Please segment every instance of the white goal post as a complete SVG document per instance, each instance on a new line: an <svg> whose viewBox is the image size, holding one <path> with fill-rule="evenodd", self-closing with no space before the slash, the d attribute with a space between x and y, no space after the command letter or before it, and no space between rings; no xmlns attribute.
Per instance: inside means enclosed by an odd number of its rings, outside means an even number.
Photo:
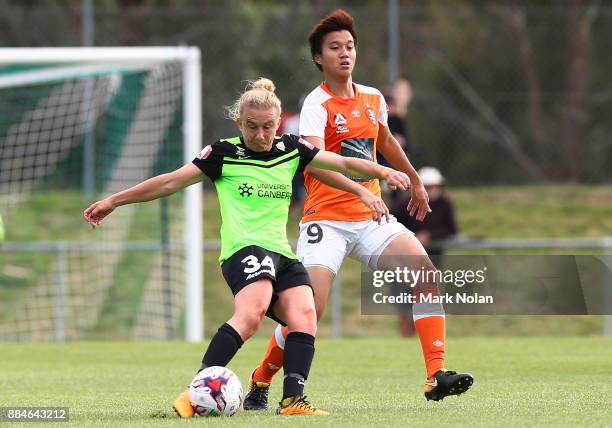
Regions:
<svg viewBox="0 0 612 428"><path fill-rule="evenodd" d="M200 52L199 47L117 47L31 48L0 48L0 67L15 66L29 66L25 69L0 75L0 91L4 88L16 88L68 78L87 80L91 76L98 76L111 68L126 70L153 67L153 64L166 63L180 64L182 71L182 103L183 163L189 163L202 147L201 135L202 131L201 71ZM202 212L202 184L191 185L184 192L184 210L181 228L183 235L184 266L180 270L184 273L185 331L185 339L193 342L202 340L204 328L203 317L203 232L201 216ZM52 63L54 67L44 67ZM0 187L0 197L4 189ZM91 240L96 239L93 234Z"/></svg>

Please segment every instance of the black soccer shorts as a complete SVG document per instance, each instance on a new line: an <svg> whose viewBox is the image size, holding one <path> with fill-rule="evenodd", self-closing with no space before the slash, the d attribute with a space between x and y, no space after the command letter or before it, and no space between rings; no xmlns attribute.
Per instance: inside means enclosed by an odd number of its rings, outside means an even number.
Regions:
<svg viewBox="0 0 612 428"><path fill-rule="evenodd" d="M258 246L247 246L236 252L221 265L222 273L234 296L247 285L265 278L272 280L273 292L266 316L285 326L284 321L278 318L273 312L274 305L278 299L278 293L286 289L298 286L305 285L312 287L308 273L300 261L286 257L278 253L270 251Z"/></svg>

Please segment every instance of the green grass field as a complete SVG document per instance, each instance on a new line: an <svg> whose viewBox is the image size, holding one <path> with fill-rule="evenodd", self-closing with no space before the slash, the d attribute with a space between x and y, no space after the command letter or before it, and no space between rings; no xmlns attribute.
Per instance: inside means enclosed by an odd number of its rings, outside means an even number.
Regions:
<svg viewBox="0 0 612 428"><path fill-rule="evenodd" d="M350 427L373 426L484 426L610 426L610 409L612 405L612 340L603 338L458 338L449 340L447 366L472 372L476 382L469 392L459 397L448 397L440 402L427 402L422 395L423 365L418 340L319 340L307 392L315 405L333 412L329 418L277 417L271 411L255 414L242 411L232 418L179 420L170 408L171 400L191 378L203 352L204 344L189 344L180 342L140 343L3 344L0 348L0 406L64 406L70 408L70 422L61 426L257 426L317 426ZM252 340L245 345L230 365L245 385L250 371L265 348L264 340ZM271 389L271 403L279 399L281 382L276 381Z"/></svg>

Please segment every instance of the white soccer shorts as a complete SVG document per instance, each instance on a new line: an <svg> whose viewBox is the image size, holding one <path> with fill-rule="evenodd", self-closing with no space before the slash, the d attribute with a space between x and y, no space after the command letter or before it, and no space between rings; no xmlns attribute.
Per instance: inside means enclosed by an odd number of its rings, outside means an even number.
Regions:
<svg viewBox="0 0 612 428"><path fill-rule="evenodd" d="M376 270L379 257L392 240L404 233L413 234L392 216L389 221L383 220L380 225L372 220L356 222L324 220L316 220L307 222L300 225L300 234L297 245L297 256L305 267L321 266L337 274L346 255L355 259L371 270Z"/></svg>

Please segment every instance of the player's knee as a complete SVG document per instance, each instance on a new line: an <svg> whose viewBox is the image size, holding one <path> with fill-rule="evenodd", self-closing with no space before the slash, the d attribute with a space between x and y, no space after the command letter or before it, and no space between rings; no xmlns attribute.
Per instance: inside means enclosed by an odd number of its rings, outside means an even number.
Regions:
<svg viewBox="0 0 612 428"><path fill-rule="evenodd" d="M290 331L298 331L307 333L312 335L316 335L317 322L316 315L316 311L313 305L300 305L302 306L290 308L292 309L286 312L285 320Z"/></svg>
<svg viewBox="0 0 612 428"><path fill-rule="evenodd" d="M437 286L441 279L440 273L433 264L430 262L421 269L424 271L423 280L419 283L429 286Z"/></svg>
<svg viewBox="0 0 612 428"><path fill-rule="evenodd" d="M422 261L424 269L429 272L436 272L437 270L435 266L429 257L427 256L428 257L423 257Z"/></svg>
<svg viewBox="0 0 612 428"><path fill-rule="evenodd" d="M242 328L240 333L244 340L251 337L256 332L258 328L260 323L257 320L253 319L246 319L242 324Z"/></svg>
<svg viewBox="0 0 612 428"><path fill-rule="evenodd" d="M416 283L413 290L413 294L417 296L428 296L432 295L435 296L439 295L439 272L431 262L422 268L423 275L421 280ZM416 297L420 300L421 297Z"/></svg>
<svg viewBox="0 0 612 428"><path fill-rule="evenodd" d="M316 335L317 323L317 312L314 306L307 306L300 309L299 318L299 323L301 326L301 330L312 335Z"/></svg>
<svg viewBox="0 0 612 428"><path fill-rule="evenodd" d="M266 312L266 307L255 307L257 308L252 308L248 311L240 314L236 314L240 324L241 328L241 334L244 338L252 336L256 332L264 317Z"/></svg>
<svg viewBox="0 0 612 428"><path fill-rule="evenodd" d="M316 325L317 317L317 312L314 306L308 306L302 309L302 314L304 318L307 322L314 322Z"/></svg>

